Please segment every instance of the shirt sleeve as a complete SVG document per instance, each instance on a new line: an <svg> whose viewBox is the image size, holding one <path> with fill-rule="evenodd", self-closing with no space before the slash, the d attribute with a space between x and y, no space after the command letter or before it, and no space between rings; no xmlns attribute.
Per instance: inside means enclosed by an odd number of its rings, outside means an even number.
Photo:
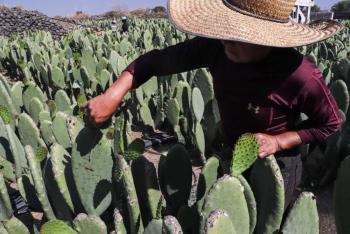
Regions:
<svg viewBox="0 0 350 234"><path fill-rule="evenodd" d="M334 98L325 83L321 73L319 69L315 69L312 76L305 85L301 91L298 99L298 103L300 103L300 111L304 113L308 116L308 120L304 121L298 126L299 130L297 132L301 139L304 144L315 142L320 142L325 140L326 138L339 130L341 125L341 118L339 114L338 107Z"/></svg>
<svg viewBox="0 0 350 234"><path fill-rule="evenodd" d="M133 88L136 88L144 83L153 76L162 76L179 73L203 67L209 67L215 56L220 48L221 44L218 40L204 38L196 37L173 46L171 46L161 50L156 49L142 55L132 62L125 70L133 74Z"/></svg>

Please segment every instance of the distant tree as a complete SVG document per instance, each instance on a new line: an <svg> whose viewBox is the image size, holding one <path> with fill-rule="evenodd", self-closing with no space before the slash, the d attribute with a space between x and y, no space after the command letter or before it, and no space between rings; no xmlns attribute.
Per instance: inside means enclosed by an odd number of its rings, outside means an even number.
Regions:
<svg viewBox="0 0 350 234"><path fill-rule="evenodd" d="M153 11L156 13L165 13L166 12L166 8L162 6L155 6L157 7L153 8Z"/></svg>
<svg viewBox="0 0 350 234"><path fill-rule="evenodd" d="M74 14L79 15L83 14L83 11L79 10L80 11L76 11L76 13Z"/></svg>
<svg viewBox="0 0 350 234"><path fill-rule="evenodd" d="M350 0L344 0L340 1L333 5L331 9L334 12L339 12L350 11Z"/></svg>
<svg viewBox="0 0 350 234"><path fill-rule="evenodd" d="M316 4L311 8L311 12L320 12L321 10L321 8L317 5Z"/></svg>

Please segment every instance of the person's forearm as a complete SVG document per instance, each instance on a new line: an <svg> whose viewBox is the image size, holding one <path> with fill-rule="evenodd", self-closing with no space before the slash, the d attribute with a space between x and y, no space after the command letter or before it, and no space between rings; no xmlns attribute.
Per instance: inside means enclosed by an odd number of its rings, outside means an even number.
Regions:
<svg viewBox="0 0 350 234"><path fill-rule="evenodd" d="M302 141L298 133L294 131L289 131L291 132L286 132L275 136L275 138L278 144L279 148L279 150L283 150L290 149L301 144L302 142Z"/></svg>
<svg viewBox="0 0 350 234"><path fill-rule="evenodd" d="M106 90L105 95L109 97L112 100L118 103L121 102L121 101L128 91L132 88L133 80L133 76L130 72L126 71L124 71L116 81Z"/></svg>

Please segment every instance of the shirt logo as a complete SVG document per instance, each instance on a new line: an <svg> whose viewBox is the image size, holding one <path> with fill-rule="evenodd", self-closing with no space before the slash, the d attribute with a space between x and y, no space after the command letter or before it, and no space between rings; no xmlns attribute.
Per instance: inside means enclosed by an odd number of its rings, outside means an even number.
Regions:
<svg viewBox="0 0 350 234"><path fill-rule="evenodd" d="M253 106L253 104L252 103L248 103L248 110L249 110L256 114L259 114L260 110L260 107L258 106Z"/></svg>

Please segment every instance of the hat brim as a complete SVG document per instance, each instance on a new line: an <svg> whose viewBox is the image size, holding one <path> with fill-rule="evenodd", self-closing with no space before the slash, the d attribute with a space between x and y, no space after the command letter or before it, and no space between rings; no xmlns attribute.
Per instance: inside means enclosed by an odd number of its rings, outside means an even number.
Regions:
<svg viewBox="0 0 350 234"><path fill-rule="evenodd" d="M341 24L333 20L319 21L309 24L300 24L290 20L285 23L275 22L257 18L235 11L225 5L222 0L168 0L168 7L169 17L176 28L183 32L198 36L216 39L238 41L254 44L276 47L294 47L311 44L328 38L339 32L342 28Z"/></svg>

